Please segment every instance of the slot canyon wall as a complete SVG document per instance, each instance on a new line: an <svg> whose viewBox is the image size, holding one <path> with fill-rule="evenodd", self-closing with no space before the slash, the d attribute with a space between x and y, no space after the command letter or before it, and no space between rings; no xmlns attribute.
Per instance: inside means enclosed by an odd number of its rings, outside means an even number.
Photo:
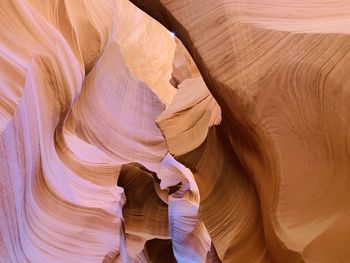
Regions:
<svg viewBox="0 0 350 263"><path fill-rule="evenodd" d="M195 263L208 262L272 263L350 263L350 74L350 3L345 0L172 0L1 0L0 5L0 263L45 262L71 263L86 262L165 262Z"/></svg>

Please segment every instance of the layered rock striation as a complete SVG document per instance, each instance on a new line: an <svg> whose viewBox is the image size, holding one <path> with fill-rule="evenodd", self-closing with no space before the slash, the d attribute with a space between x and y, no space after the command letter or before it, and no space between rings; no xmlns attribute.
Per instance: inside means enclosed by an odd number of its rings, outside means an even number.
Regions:
<svg viewBox="0 0 350 263"><path fill-rule="evenodd" d="M0 7L0 262L175 262L310 263L349 262L350 168L350 146L348 125L350 121L349 94L350 45L348 13L350 6L346 1L316 1L198 0L189 1L137 0L2 0Z"/></svg>

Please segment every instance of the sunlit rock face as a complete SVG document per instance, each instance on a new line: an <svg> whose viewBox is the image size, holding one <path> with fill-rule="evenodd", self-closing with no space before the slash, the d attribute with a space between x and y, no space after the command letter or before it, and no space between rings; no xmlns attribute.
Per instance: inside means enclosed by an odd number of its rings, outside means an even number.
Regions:
<svg viewBox="0 0 350 263"><path fill-rule="evenodd" d="M147 1L133 0L134 3L176 33L190 52L211 92L222 109L222 123L209 129L206 140L198 148L193 140L191 150L177 145L169 149L177 159L193 171L201 195L200 216L207 228L220 259L226 262L350 262L349 250L346 244L350 241L349 224L350 206L349 197L350 155L349 127L350 117L349 97L350 79L350 44L349 1L287 0L221 0L167 1L153 0ZM171 134L171 118L162 121L159 125L168 140L181 139L180 134ZM187 114L187 109L180 114Z"/></svg>
<svg viewBox="0 0 350 263"><path fill-rule="evenodd" d="M177 66L181 71L191 70L195 65L187 51L171 33L156 21L126 0L110 1L15 1L1 1L0 8L2 19L0 27L1 52L0 143L1 188L0 223L0 262L202 262L219 260L206 227L199 215L200 195L193 173L170 155L166 139L156 124L156 119L167 109L178 109L170 103L177 91L187 88L205 100L195 104L210 115L215 103L215 122L219 123L219 107L211 96L197 70L195 83L189 83L182 88L178 77L175 87L171 83L172 76L178 76ZM196 147L205 140L206 125L203 135L196 139ZM193 78L191 74L187 74L180 82ZM186 107L194 107L190 97Z"/></svg>
<svg viewBox="0 0 350 263"><path fill-rule="evenodd" d="M215 0L172 1L150 0L1 0L0 5L0 262L63 262L162 262L199 263L204 262L275 263L350 263L350 222L350 108L349 104L350 70L350 5L349 1L289 0Z"/></svg>

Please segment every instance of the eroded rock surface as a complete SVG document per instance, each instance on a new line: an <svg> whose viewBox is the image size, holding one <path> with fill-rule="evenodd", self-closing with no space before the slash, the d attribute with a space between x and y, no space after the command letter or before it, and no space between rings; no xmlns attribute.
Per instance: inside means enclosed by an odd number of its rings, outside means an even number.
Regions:
<svg viewBox="0 0 350 263"><path fill-rule="evenodd" d="M275 262L348 262L350 254L344 243L349 242L348 228L349 210L349 150L350 146L348 124L350 120L349 93L350 42L348 13L350 5L347 1L260 1L252 0L210 1L161 1L157 0L145 1L133 0L134 3L154 17L177 35L189 50L211 92L222 109L223 117L220 136L224 142L224 147L232 150L240 162L236 167L243 167L243 175L254 183L259 200L266 243L270 258ZM259 253L250 262L266 262ZM249 262L243 258L236 253L238 262ZM222 260L227 255L218 252ZM249 200L255 195L245 194Z"/></svg>
<svg viewBox="0 0 350 263"><path fill-rule="evenodd" d="M349 130L350 116L349 97L350 71L349 3L345 1L289 0L203 0L183 1L147 0L2 0L0 7L0 262L175 262L310 263L349 262L350 223L350 153Z"/></svg>

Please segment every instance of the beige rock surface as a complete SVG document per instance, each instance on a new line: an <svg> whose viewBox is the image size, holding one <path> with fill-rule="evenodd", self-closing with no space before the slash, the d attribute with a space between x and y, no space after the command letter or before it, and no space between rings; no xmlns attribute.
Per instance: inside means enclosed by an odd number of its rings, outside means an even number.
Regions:
<svg viewBox="0 0 350 263"><path fill-rule="evenodd" d="M313 263L350 263L349 243L350 189L349 95L350 75L349 1L343 0L258 0L146 0L2 0L0 4L0 262L68 263L81 262L167 262Z"/></svg>
<svg viewBox="0 0 350 263"><path fill-rule="evenodd" d="M129 252L132 241L124 231L126 222L122 212L125 199L124 189L117 186L118 176L123 163L139 161L149 168L157 170L167 151L165 142L155 123L155 119L166 107L146 84L135 78L125 64L116 38L117 20L116 12L122 2L106 1L99 3L95 1L1 1L0 8L2 19L0 28L1 36L1 89L0 110L1 122L0 164L1 168L0 245L0 262L97 262L119 260L124 262L133 260L133 254ZM140 226L148 235L141 245L150 239L169 237L166 220L161 232L153 229L152 225ZM160 28L172 42L173 47L164 46L170 55L176 44L167 31L154 21L148 18ZM127 11L136 18L137 9ZM140 232L135 238L139 240L142 236Z"/></svg>
<svg viewBox="0 0 350 263"><path fill-rule="evenodd" d="M269 1L241 0L223 1L164 1L154 0L145 2L132 0L136 4L170 29L181 39L194 58L204 79L223 112L222 137L225 141L225 148L231 148L239 159L239 165L243 167L245 176L251 179L255 185L260 205L267 248L274 262L348 262L350 258L346 246L334 241L337 234L344 244L349 242L348 227L340 222L348 221L349 201L349 128L350 114L348 102L349 87L350 47L348 11L350 7L349 1ZM251 262L260 262L259 256Z"/></svg>

